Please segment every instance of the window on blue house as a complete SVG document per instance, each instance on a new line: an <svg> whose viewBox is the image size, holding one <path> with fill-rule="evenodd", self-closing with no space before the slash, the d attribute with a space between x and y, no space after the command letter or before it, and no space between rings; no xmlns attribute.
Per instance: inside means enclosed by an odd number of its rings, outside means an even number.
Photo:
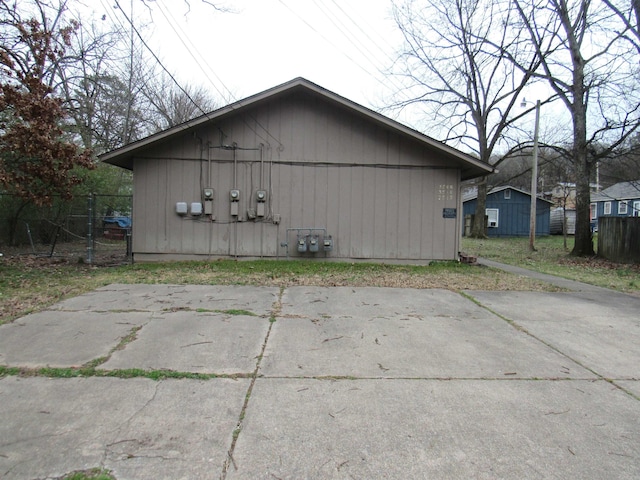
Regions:
<svg viewBox="0 0 640 480"><path fill-rule="evenodd" d="M633 207L632 216L635 217L640 217L640 201L634 201L633 203Z"/></svg>
<svg viewBox="0 0 640 480"><path fill-rule="evenodd" d="M489 228L497 228L498 226L499 214L499 209L491 208L485 209L485 213L488 218L487 219L487 224Z"/></svg>
<svg viewBox="0 0 640 480"><path fill-rule="evenodd" d="M508 189L504 191L504 198L505 200L509 200L511 197L511 191L512 190Z"/></svg>
<svg viewBox="0 0 640 480"><path fill-rule="evenodd" d="M618 204L618 214L621 215L626 215L628 211L628 202L626 201L620 201Z"/></svg>
<svg viewBox="0 0 640 480"><path fill-rule="evenodd" d="M603 214L606 215L611 215L612 210L612 206L610 201L604 203L604 209Z"/></svg>

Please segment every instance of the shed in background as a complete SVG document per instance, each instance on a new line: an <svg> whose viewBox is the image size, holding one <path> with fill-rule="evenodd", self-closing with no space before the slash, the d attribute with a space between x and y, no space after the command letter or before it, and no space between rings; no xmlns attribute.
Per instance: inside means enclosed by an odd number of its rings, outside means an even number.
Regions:
<svg viewBox="0 0 640 480"><path fill-rule="evenodd" d="M531 194L511 186L495 187L487 193L486 208L484 213L487 219L487 236L492 237L506 237L525 236L529 235L530 224ZM536 236L550 235L550 209L553 202L537 197L536 208ZM477 200L477 192L471 192L463 197L463 218L476 214Z"/></svg>
<svg viewBox="0 0 640 480"><path fill-rule="evenodd" d="M566 223L566 235L575 235L576 213L575 209L568 209L560 207L552 209L550 215L550 235L560 235L564 234L564 227Z"/></svg>

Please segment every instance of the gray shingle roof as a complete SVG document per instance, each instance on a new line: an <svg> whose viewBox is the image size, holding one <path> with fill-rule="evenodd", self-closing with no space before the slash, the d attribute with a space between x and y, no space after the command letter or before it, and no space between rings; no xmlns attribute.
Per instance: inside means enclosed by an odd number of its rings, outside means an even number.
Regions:
<svg viewBox="0 0 640 480"><path fill-rule="evenodd" d="M501 186L492 188L491 190L487 192L487 196L508 189L516 191L530 197L532 192L527 192L521 189L511 186ZM477 189L464 193L462 199L463 203L472 200L476 199L478 196ZM537 199L548 203L552 204L553 202L544 198L540 196L542 192L538 192Z"/></svg>
<svg viewBox="0 0 640 480"><path fill-rule="evenodd" d="M640 199L640 180L634 180L636 181L622 182L613 185L605 189L598 193L591 196L591 202L618 200Z"/></svg>

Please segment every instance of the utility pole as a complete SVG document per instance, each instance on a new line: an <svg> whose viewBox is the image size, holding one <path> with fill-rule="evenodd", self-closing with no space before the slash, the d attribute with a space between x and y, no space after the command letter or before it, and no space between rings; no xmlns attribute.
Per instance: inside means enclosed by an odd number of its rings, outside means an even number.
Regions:
<svg viewBox="0 0 640 480"><path fill-rule="evenodd" d="M538 152L539 126L540 107L541 103L537 99L535 109L536 114L535 118L534 137L532 160L531 198L530 215L529 247L530 251L535 251L536 211L537 202ZM527 101L523 99L521 106L525 108Z"/></svg>

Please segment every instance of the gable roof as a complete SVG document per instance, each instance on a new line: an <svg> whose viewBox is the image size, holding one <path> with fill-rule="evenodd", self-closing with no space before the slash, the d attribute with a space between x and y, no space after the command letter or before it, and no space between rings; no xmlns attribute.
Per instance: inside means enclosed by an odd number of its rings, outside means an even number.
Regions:
<svg viewBox="0 0 640 480"><path fill-rule="evenodd" d="M279 96L291 94L303 90L347 109L366 120L383 126L405 137L416 140L449 159L460 167L462 174L462 180L467 180L494 172L493 167L471 156L365 107L321 87L303 78L297 78L290 81L208 113L177 126L162 131L99 156L101 161L127 169L133 170L133 158L142 150L167 140L174 136L186 133L209 122L218 121L231 114L236 114L256 105Z"/></svg>
<svg viewBox="0 0 640 480"><path fill-rule="evenodd" d="M613 185L605 189L598 193L591 196L591 202L619 200L640 199L640 180L634 180L636 181L622 182Z"/></svg>
<svg viewBox="0 0 640 480"><path fill-rule="evenodd" d="M529 197L531 196L531 193L511 186L502 186L500 187L495 187L488 192L487 191L487 196L509 189L520 193ZM469 201L477 199L477 189L463 195L463 203ZM537 195L537 200L542 201L553 204L553 202Z"/></svg>

